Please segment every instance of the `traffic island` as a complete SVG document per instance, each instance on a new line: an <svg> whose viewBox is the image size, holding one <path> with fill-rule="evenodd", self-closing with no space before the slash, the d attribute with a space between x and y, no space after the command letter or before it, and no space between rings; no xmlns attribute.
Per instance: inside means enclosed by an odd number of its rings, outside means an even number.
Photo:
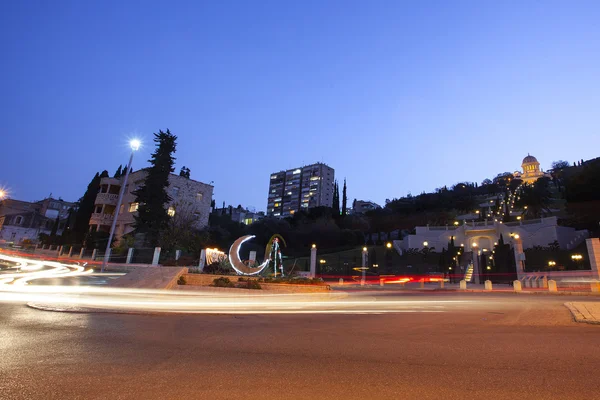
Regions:
<svg viewBox="0 0 600 400"><path fill-rule="evenodd" d="M568 308L572 314L576 322L600 325L600 303L594 302L570 302L563 304Z"/></svg>

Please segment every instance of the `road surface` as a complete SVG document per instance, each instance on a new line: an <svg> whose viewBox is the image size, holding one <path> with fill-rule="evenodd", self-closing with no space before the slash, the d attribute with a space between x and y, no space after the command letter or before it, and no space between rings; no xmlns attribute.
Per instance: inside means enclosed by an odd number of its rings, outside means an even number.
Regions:
<svg viewBox="0 0 600 400"><path fill-rule="evenodd" d="M598 374L600 367L600 326L576 323L563 303L582 298L501 294L419 293L374 292L350 295L360 300L405 302L401 313L337 314L198 314L142 315L99 313L64 313L35 310L19 303L0 303L0 398L15 399L339 399L599 399Z"/></svg>

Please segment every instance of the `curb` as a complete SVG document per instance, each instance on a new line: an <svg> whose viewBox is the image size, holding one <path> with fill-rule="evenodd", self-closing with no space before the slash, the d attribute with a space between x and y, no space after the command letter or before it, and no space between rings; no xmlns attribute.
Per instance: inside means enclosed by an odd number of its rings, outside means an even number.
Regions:
<svg viewBox="0 0 600 400"><path fill-rule="evenodd" d="M568 308L571 313L573 317L575 322L591 324L598 325L600 325L600 321L595 319L588 318L585 314L581 312L579 308L573 305L573 303L569 302L568 303L564 303L564 305Z"/></svg>

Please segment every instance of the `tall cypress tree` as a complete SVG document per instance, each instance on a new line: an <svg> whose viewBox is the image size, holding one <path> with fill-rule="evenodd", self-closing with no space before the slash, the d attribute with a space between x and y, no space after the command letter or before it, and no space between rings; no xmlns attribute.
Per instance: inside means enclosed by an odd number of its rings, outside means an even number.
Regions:
<svg viewBox="0 0 600 400"><path fill-rule="evenodd" d="M174 163L175 159L172 154L176 151L176 139L178 138L167 129L166 133L159 129L159 133L154 133L154 140L156 148L149 161L151 165L147 170L147 175L142 186L134 192L136 198L136 202L139 203L138 214L135 218L135 223L136 233L141 233L145 235L145 240L146 244L153 247L157 246L159 241L161 232L167 224L169 217L165 206L171 199L166 190L169 184L169 174L174 171Z"/></svg>
<svg viewBox="0 0 600 400"><path fill-rule="evenodd" d="M347 210L347 190L346 179L344 179L343 191L341 192L343 193L342 198L342 205L341 216L344 217L346 216Z"/></svg>
<svg viewBox="0 0 600 400"><path fill-rule="evenodd" d="M84 195L79 200L78 208L75 214L75 220L72 229L72 242L82 244L89 229L89 221L94 210L96 196L100 185L101 175L97 172L88 185Z"/></svg>
<svg viewBox="0 0 600 400"><path fill-rule="evenodd" d="M339 217L340 213L340 207L339 190L338 186L337 181L334 182L333 197L333 202L332 206L334 217Z"/></svg>
<svg viewBox="0 0 600 400"><path fill-rule="evenodd" d="M113 177L115 178L119 178L123 173L122 169L122 165L119 165L119 166L115 173ZM124 169L126 170L126 166Z"/></svg>

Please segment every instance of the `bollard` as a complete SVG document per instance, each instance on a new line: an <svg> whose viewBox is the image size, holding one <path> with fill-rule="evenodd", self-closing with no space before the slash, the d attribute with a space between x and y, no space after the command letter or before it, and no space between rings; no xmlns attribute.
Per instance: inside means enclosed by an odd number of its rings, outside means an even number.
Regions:
<svg viewBox="0 0 600 400"><path fill-rule="evenodd" d="M522 290L522 286L521 281L517 280L516 280L514 281L513 282L513 288L515 292L521 292Z"/></svg>
<svg viewBox="0 0 600 400"><path fill-rule="evenodd" d="M94 261L95 261L97 253L97 249L93 249L92 255L91 256L91 260Z"/></svg>
<svg viewBox="0 0 600 400"><path fill-rule="evenodd" d="M466 290L467 288L467 284L466 279L465 281L464 279L459 282L459 288L462 290Z"/></svg>
<svg viewBox="0 0 600 400"><path fill-rule="evenodd" d="M490 280L486 280L484 283L484 289L488 291L491 291L492 289L492 282Z"/></svg>
<svg viewBox="0 0 600 400"><path fill-rule="evenodd" d="M423 289L424 287L424 279L420 279L420 288Z"/></svg>
<svg viewBox="0 0 600 400"><path fill-rule="evenodd" d="M344 282L343 278L340 278L339 281L339 285L342 286Z"/></svg>
<svg viewBox="0 0 600 400"><path fill-rule="evenodd" d="M546 276L544 276L540 279L539 283L540 287L546 289L548 288L548 280Z"/></svg>
<svg viewBox="0 0 600 400"><path fill-rule="evenodd" d="M58 249L58 257L60 257L62 255L63 247L64 246L60 246Z"/></svg>
<svg viewBox="0 0 600 400"><path fill-rule="evenodd" d="M557 286L556 281L552 280L549 280L548 283L548 290L551 292L557 292Z"/></svg>
<svg viewBox="0 0 600 400"><path fill-rule="evenodd" d="M85 251L85 249L86 248L82 247L79 254L79 259L82 259Z"/></svg>
<svg viewBox="0 0 600 400"><path fill-rule="evenodd" d="M154 253L152 263L153 266L158 266L160 256L161 248L162 247L156 247Z"/></svg>
<svg viewBox="0 0 600 400"><path fill-rule="evenodd" d="M70 246L68 254L69 259L70 258L72 257L73 247L74 246Z"/></svg>
<svg viewBox="0 0 600 400"><path fill-rule="evenodd" d="M384 279L382 278L380 278L380 286L383 287L384 285Z"/></svg>
<svg viewBox="0 0 600 400"><path fill-rule="evenodd" d="M204 268L205 264L206 256L206 250L204 249L202 249L200 254L199 265L199 270L202 272Z"/></svg>
<svg viewBox="0 0 600 400"><path fill-rule="evenodd" d="M126 259L126 264L130 264L131 263L133 254L134 248L129 248L128 251Z"/></svg>
<svg viewBox="0 0 600 400"><path fill-rule="evenodd" d="M176 250L175 253L175 259L176 261L180 259L179 258L181 257L181 250Z"/></svg>
<svg viewBox="0 0 600 400"><path fill-rule="evenodd" d="M590 283L591 287L591 291L594 293L600 293L600 282L592 282Z"/></svg>
<svg viewBox="0 0 600 400"><path fill-rule="evenodd" d="M444 287L444 279L442 279L438 282L440 282L440 286L439 286L442 290Z"/></svg>
<svg viewBox="0 0 600 400"><path fill-rule="evenodd" d="M360 285L363 286L365 285L365 280L363 279L360 280Z"/></svg>

